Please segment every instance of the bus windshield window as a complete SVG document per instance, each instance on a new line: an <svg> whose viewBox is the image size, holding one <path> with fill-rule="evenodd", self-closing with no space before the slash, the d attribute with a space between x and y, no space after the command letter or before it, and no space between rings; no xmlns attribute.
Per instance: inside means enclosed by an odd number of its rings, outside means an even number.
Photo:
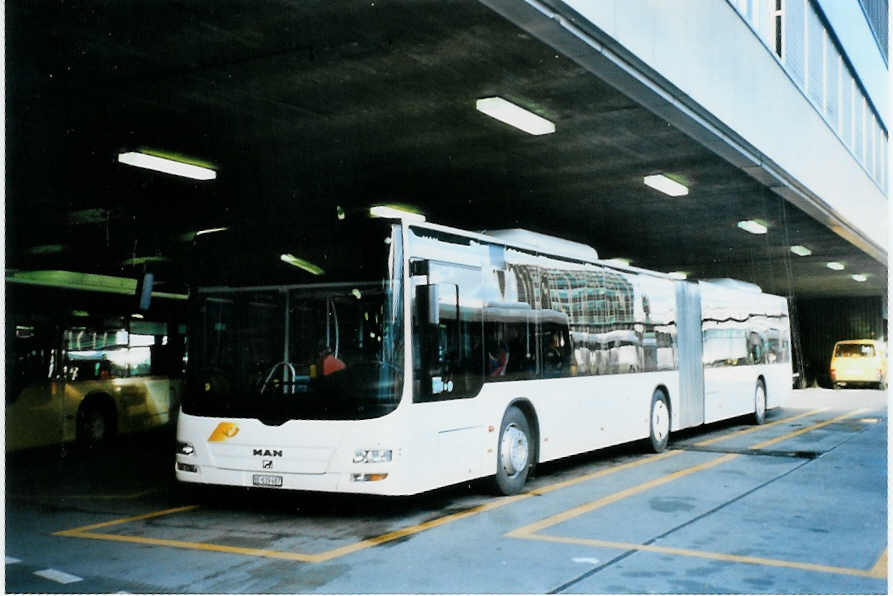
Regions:
<svg viewBox="0 0 893 596"><path fill-rule="evenodd" d="M183 411L194 415L256 418L273 425L296 419L336 420L375 418L396 409L402 390L403 349L400 235L377 226L374 246L359 245L362 235L348 240L350 252L326 247L324 238L300 246L315 246L312 250L282 252L307 262L296 265L278 257L279 248L270 252L268 262L285 267L292 283L280 285L224 285L199 288L191 296L190 323L190 351ZM271 274L272 278L283 282L283 270ZM322 273L314 271L307 263L320 267ZM308 257L311 252L320 256L315 261Z"/></svg>

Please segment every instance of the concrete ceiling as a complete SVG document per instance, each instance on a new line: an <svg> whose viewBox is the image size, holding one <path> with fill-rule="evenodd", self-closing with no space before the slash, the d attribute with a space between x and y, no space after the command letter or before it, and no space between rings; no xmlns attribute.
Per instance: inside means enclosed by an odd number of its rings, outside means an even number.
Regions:
<svg viewBox="0 0 893 596"><path fill-rule="evenodd" d="M605 258L625 257L641 268L689 272L691 277L734 277L757 283L767 291L804 297L878 295L886 292L886 268L684 134L485 7L470 0L308 0L46 1L6 2L6 206L7 270L54 269L137 276L147 260L166 291L182 290L190 231L252 220L299 220L307 211L362 208L380 202L417 205L431 221L473 229L523 227L588 243ZM220 170L216 181L196 182L117 164L118 152L140 147L166 150L213 162ZM534 138L474 111L476 98L501 95L556 122L557 133ZM671 199L642 185L643 175L667 172L689 181L689 196ZM740 219L762 219L771 233L757 237L735 228ZM787 250L794 243L811 247L813 256L797 257ZM847 266L837 273L824 266L833 259ZM868 282L856 283L852 273L867 273Z"/></svg>

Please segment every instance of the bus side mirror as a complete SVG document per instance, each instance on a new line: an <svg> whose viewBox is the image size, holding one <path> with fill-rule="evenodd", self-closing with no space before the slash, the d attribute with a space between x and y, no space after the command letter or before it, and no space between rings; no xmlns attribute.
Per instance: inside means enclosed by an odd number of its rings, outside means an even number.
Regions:
<svg viewBox="0 0 893 596"><path fill-rule="evenodd" d="M439 294L437 285L421 285L416 287L416 303L419 315L419 320L430 325L436 326L440 324L439 307Z"/></svg>
<svg viewBox="0 0 893 596"><path fill-rule="evenodd" d="M154 275L147 271L139 281L136 290L136 295L138 298L138 306L139 310L148 311L151 301L153 284L154 280Z"/></svg>

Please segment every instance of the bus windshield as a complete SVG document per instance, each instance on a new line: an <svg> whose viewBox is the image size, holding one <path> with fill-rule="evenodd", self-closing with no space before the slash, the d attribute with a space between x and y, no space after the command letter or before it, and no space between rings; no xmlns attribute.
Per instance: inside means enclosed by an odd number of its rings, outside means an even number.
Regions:
<svg viewBox="0 0 893 596"><path fill-rule="evenodd" d="M282 252L267 245L272 278L281 281L283 273L297 283L270 285L235 285L197 287L191 295L187 390L183 400L183 412L203 416L255 418L274 426L294 419L331 420L366 419L382 416L396 409L402 390L403 353L402 324L402 258L399 234L389 227L375 226L374 243L365 246L359 243L367 234L350 236L349 251L329 246L331 239L303 237L297 246L314 246L312 250ZM260 274L254 266L249 271L256 279ZM296 266L285 254L301 262Z"/></svg>

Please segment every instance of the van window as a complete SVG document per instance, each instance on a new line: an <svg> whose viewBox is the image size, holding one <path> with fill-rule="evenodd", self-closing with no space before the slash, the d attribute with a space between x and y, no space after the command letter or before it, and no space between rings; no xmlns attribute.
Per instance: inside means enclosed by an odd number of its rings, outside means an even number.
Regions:
<svg viewBox="0 0 893 596"><path fill-rule="evenodd" d="M834 357L859 357L870 358L876 355L874 344L838 344L835 350Z"/></svg>

